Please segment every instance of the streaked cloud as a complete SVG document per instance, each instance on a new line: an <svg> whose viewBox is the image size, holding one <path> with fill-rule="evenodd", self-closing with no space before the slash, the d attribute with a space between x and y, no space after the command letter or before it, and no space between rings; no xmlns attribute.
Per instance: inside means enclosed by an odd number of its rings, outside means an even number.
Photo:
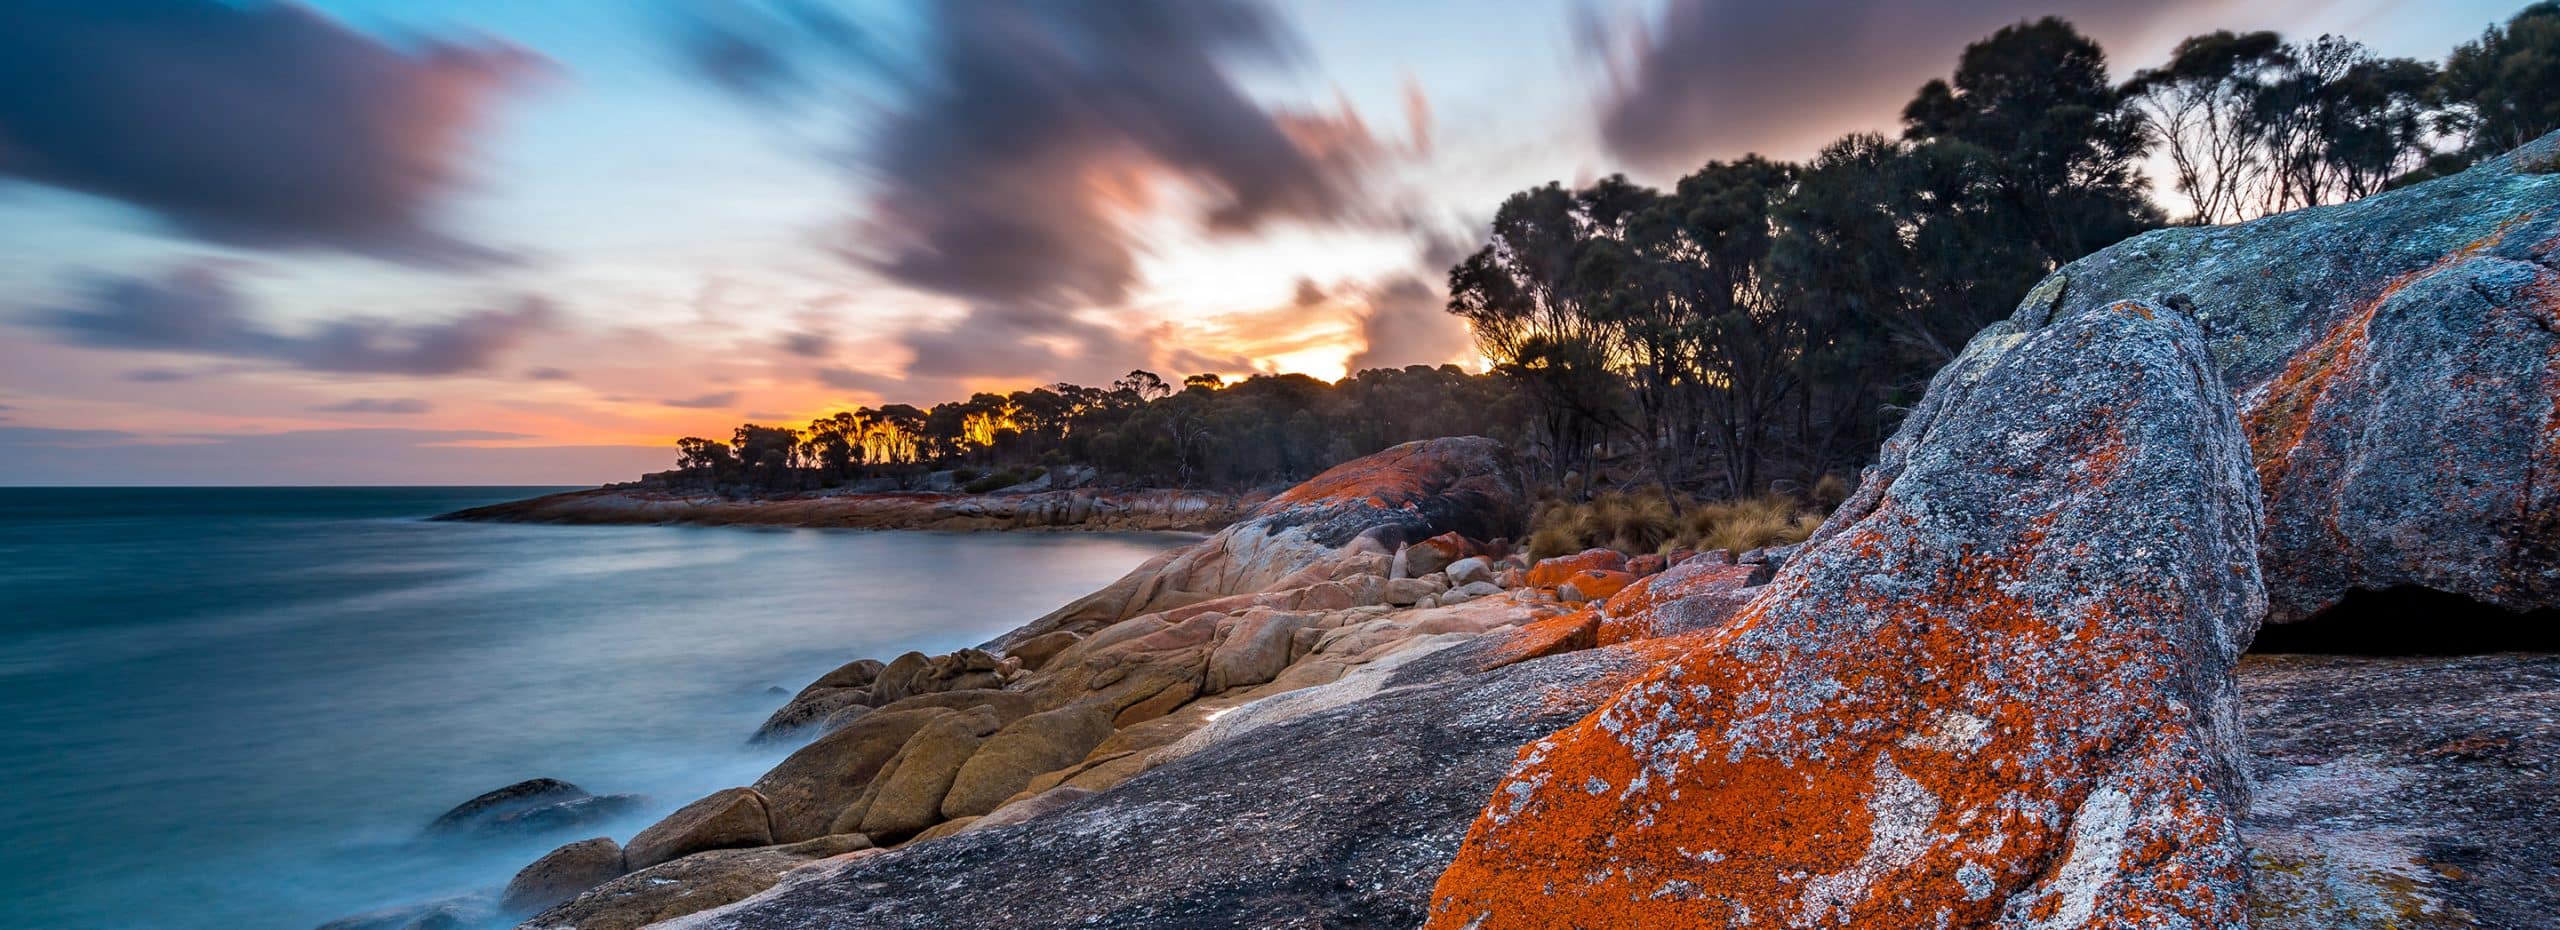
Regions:
<svg viewBox="0 0 2560 930"><path fill-rule="evenodd" d="M528 297L507 308L472 311L446 320L411 324L375 317L350 317L327 321L300 333L280 332L259 321L233 281L229 265L199 262L176 266L157 277L91 273L77 285L74 299L25 314L25 321L67 342L84 346L172 352L269 361L311 371L432 376L471 372L487 368L508 350L554 322L548 302ZM168 369L146 369L133 380L177 380Z"/></svg>
<svg viewBox="0 0 2560 930"><path fill-rule="evenodd" d="M297 3L227 3L214 0L117 0L113 2L37 2L0 4L0 175L123 201L203 240L250 248L338 250L430 267L484 265L507 258L501 250L463 239L436 226L435 209L462 184L471 139L504 91L540 67L534 54L488 40L427 40L405 48L367 37Z"/></svg>
<svg viewBox="0 0 2560 930"><path fill-rule="evenodd" d="M315 412L404 415L413 415L431 412L434 408L430 402L414 398L368 398L352 398L345 401L312 407Z"/></svg>

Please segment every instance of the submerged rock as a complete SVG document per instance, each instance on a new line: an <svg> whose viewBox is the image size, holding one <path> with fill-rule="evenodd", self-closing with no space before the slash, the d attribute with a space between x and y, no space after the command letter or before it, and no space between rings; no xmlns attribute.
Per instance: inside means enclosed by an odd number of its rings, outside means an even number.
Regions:
<svg viewBox="0 0 2560 930"><path fill-rule="evenodd" d="M486 792L458 805L436 818L426 829L431 833L453 833L482 827L504 815L543 806L591 797L590 793L571 783L546 777L529 779Z"/></svg>
<svg viewBox="0 0 2560 930"><path fill-rule="evenodd" d="M1702 637L1667 640L1685 650L1577 724L1526 747L1435 889L1431 926L1448 928L1705 926L2232 927L2245 919L2247 879L2237 820L2244 798L2231 670L2264 610L2254 544L2259 515L2245 446L2195 320L2168 308L2130 303L2031 330L1995 323L1938 377L1869 477L1878 492L1836 515L1827 540L1787 557L1774 582L1724 628Z"/></svg>

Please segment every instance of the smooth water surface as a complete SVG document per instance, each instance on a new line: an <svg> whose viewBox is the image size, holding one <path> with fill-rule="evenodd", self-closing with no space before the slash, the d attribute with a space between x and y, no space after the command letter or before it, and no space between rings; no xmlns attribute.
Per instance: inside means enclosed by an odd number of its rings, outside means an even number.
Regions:
<svg viewBox="0 0 2560 930"><path fill-rule="evenodd" d="M1164 534L967 534L670 527L568 527L428 522L421 517L546 490L526 488L0 489L0 808L0 926L35 928L306 928L352 912L491 887L553 844L602 833L625 839L656 816L713 789L752 781L781 751L748 751L743 740L785 694L849 659L979 643L1099 586L1186 537ZM653 800L639 816L565 835L429 843L419 828L447 807L488 789L536 775L567 779L597 793L640 792Z"/></svg>

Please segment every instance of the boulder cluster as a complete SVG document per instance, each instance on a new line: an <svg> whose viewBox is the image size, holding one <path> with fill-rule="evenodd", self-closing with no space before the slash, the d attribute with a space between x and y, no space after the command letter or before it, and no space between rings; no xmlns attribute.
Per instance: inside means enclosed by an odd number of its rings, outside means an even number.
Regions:
<svg viewBox="0 0 2560 930"><path fill-rule="evenodd" d="M1530 564L1494 534L1523 521L1527 502L1500 445L1478 437L1413 442L1343 465L1263 504L1249 519L1140 567L1123 580L980 648L852 662L814 681L768 718L756 740L806 742L752 785L726 789L691 803L618 847L605 837L568 844L524 869L505 895L507 909L535 913L526 927L622 928L728 903L781 882L794 869L822 859L837 865L925 842L1022 823L1119 787L1145 773L1240 736L1370 697L1403 665L1459 642L1503 643L1445 672L1472 675L1559 650L1531 630L1550 617L1582 617L1572 648L1587 647L1598 600L1637 578L1613 552ZM1507 747L1498 741L1477 748L1487 775ZM1607 561L1606 582L1567 569ZM1732 556L1712 552L1694 561L1731 563ZM1551 730L1564 710L1545 708Z"/></svg>
<svg viewBox="0 0 2560 930"><path fill-rule="evenodd" d="M2560 673L2549 660L2243 660L2262 622L2304 625L2359 592L2423 589L2548 621L2560 598L2560 135L2448 180L2234 227L2156 231L2063 268L1940 372L1849 499L1801 546L1755 552L1581 553L1532 563L1508 548L1528 504L1499 444L1471 437L1413 443L1344 465L1262 504L1240 522L980 648L844 665L793 697L758 737L807 743L758 781L697 800L631 839L572 842L523 870L505 900L532 928L1090 926L2237 928L2522 927L2560 907L2548 870L2560 847L2546 792L2560 747Z"/></svg>

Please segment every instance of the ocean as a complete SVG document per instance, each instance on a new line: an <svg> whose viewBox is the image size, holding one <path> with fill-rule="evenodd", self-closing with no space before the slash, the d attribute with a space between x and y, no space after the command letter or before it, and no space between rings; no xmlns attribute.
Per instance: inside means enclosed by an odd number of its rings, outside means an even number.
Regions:
<svg viewBox="0 0 2560 930"><path fill-rule="evenodd" d="M552 845L599 834L623 839L678 805L718 788L750 782L789 748L750 750L744 740L790 692L846 660L974 645L1094 589L1188 537L1172 534L966 534L642 526L578 527L429 522L429 516L556 488L36 489L0 489L0 818L0 927L302 930L351 913L495 887ZM597 794L639 792L646 808L617 822L541 836L426 840L420 829L446 808L492 788L539 775L569 780Z"/></svg>

